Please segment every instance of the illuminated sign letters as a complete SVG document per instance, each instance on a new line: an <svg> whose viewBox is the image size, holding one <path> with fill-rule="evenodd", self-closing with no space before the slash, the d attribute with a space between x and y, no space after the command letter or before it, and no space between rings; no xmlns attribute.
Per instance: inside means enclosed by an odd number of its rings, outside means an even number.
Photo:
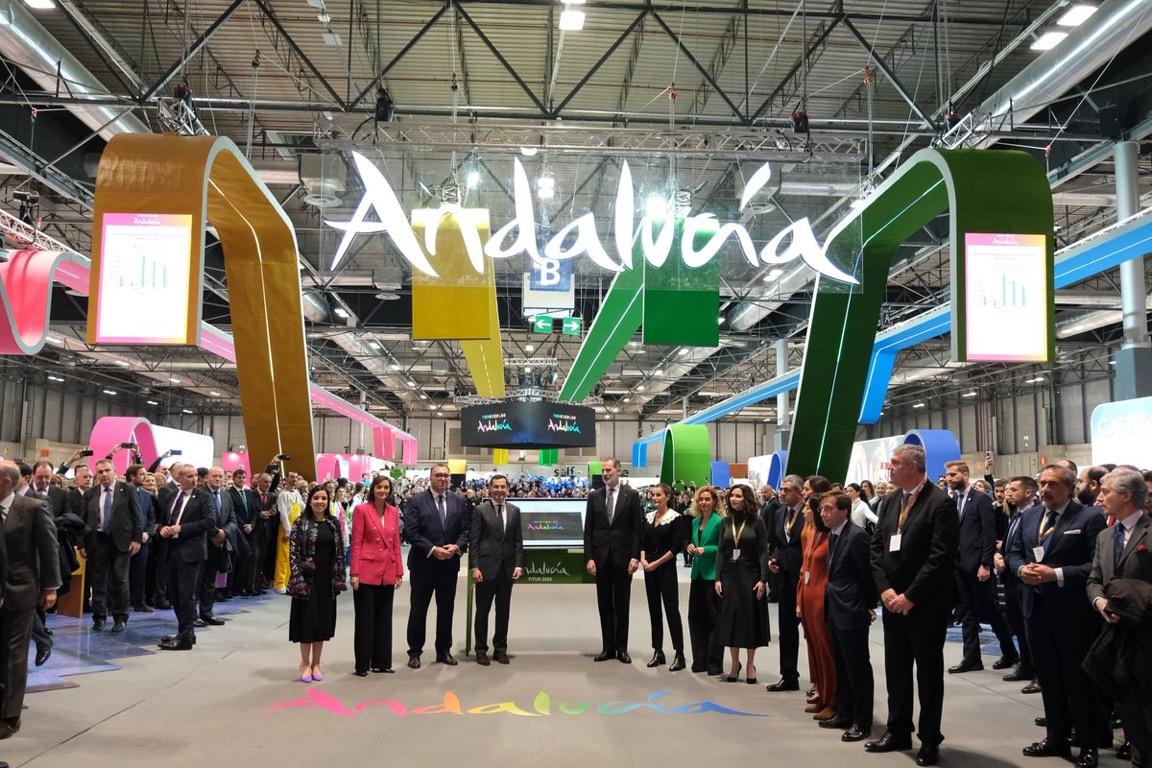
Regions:
<svg viewBox="0 0 1152 768"><path fill-rule="evenodd" d="M644 260L655 268L661 266L671 253L675 235L673 222L663 215L646 214L637 221L631 171L626 161L622 165L614 208L614 258L604 246L593 212L585 213L559 229L541 250L536 238L536 222L531 185L519 159L513 159L514 218L499 229L484 243L458 204L444 203L432 213L434 222L451 213L459 221L469 261L478 273L483 272L483 256L497 260L525 254L543 271L555 268L548 262L562 262L584 255L606 271L617 272L634 269L632 249L638 235ZM681 258L687 267L700 267L711 261L729 239L735 239L745 259L753 266L779 265L799 259L820 274L838 282L857 284L857 280L834 265L818 242L807 218L797 220L757 251L746 228L737 223L718 223L714 214L685 215L680 245ZM439 276L424 253L436 256L435 226L427 228L423 251L398 198L380 171L363 154L351 153L366 190L350 221L325 221L330 226L345 232L330 266L335 270L358 235L380 233L388 235L412 268L432 277ZM764 165L748 180L740 204L741 211L771 177L770 166ZM712 233L698 249L697 234Z"/></svg>

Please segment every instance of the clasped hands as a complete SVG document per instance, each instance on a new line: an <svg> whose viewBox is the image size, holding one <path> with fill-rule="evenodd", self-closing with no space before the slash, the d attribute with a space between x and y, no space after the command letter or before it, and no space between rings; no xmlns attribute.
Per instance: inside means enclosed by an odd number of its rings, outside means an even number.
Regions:
<svg viewBox="0 0 1152 768"><path fill-rule="evenodd" d="M1030 585L1038 585L1042 583L1057 581L1055 570L1049 566L1039 563L1029 563L1021 568L1019 574L1020 580L1024 583Z"/></svg>
<svg viewBox="0 0 1152 768"><path fill-rule="evenodd" d="M158 534L163 538L171 538L179 536L181 529L181 525L177 524L178 525L169 525L161 527Z"/></svg>
<svg viewBox="0 0 1152 768"><path fill-rule="evenodd" d="M908 615L914 607L914 603L903 594L897 594L894 589L889 588L882 593L881 598L882 603L887 610L893 613L897 613L903 615Z"/></svg>
<svg viewBox="0 0 1152 768"><path fill-rule="evenodd" d="M460 550L458 546L453 544L442 546L433 546L431 550L431 555L437 559L442 560L448 560L459 554Z"/></svg>

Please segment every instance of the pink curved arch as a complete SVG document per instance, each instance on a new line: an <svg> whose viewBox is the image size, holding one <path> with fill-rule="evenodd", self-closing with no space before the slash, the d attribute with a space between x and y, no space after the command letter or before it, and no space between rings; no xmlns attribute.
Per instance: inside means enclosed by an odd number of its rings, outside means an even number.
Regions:
<svg viewBox="0 0 1152 768"><path fill-rule="evenodd" d="M89 468L94 470L96 462L112 452L114 468L117 474L123 474L129 465L130 455L128 451L118 449L121 443L132 442L137 444L139 453L146 466L159 456L151 424L147 419L140 417L102 417L94 424L90 437L89 446L94 455L88 459Z"/></svg>
<svg viewBox="0 0 1152 768"><path fill-rule="evenodd" d="M14 354L35 355L41 351L47 340L53 282L59 282L70 288L87 293L88 268L75 253L26 249L8 252L8 260L0 263L0 303L3 307L7 322L0 324L0 354Z"/></svg>

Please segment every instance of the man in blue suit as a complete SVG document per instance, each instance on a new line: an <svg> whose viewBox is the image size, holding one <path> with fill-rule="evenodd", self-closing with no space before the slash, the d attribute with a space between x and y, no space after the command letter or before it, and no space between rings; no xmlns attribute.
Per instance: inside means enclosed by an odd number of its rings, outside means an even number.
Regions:
<svg viewBox="0 0 1152 768"><path fill-rule="evenodd" d="M1010 546L1008 566L1021 580L1020 606L1026 622L1033 662L1042 690L1047 729L1046 738L1023 748L1024 756L1070 756L1069 737L1074 725L1080 753L1074 763L1080 768L1097 768L1099 745L1112 743L1105 710L1099 704L1094 687L1080 666L1099 629L1100 621L1085 596L1098 534L1107 526L1099 508L1081 506L1073 497L1077 475L1070 469L1050 464L1042 471L1039 482L1041 503L1024 512Z"/></svg>
<svg viewBox="0 0 1152 768"><path fill-rule="evenodd" d="M411 604L407 632L409 651L408 667L418 670L426 636L426 621L430 601L435 595L437 611L435 646L437 662L452 666L458 663L451 653L453 609L462 554L467 550L470 522L467 518L463 501L448 489L451 475L447 465L437 464L431 468L429 489L412 497L404 511L404 537L411 545L408 561L411 589Z"/></svg>

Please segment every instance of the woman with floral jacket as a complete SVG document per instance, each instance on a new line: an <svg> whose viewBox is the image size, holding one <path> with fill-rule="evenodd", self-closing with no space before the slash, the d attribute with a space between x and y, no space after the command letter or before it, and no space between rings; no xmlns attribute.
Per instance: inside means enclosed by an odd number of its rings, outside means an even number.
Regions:
<svg viewBox="0 0 1152 768"><path fill-rule="evenodd" d="M301 515L292 528L289 538L289 554L290 574L287 590L292 597L289 630L289 641L300 643L300 681L308 683L324 679L320 664L324 642L333 638L336 624L336 596L346 589L344 549L338 520L330 514L329 491L323 486L316 486L309 493L306 513Z"/></svg>

